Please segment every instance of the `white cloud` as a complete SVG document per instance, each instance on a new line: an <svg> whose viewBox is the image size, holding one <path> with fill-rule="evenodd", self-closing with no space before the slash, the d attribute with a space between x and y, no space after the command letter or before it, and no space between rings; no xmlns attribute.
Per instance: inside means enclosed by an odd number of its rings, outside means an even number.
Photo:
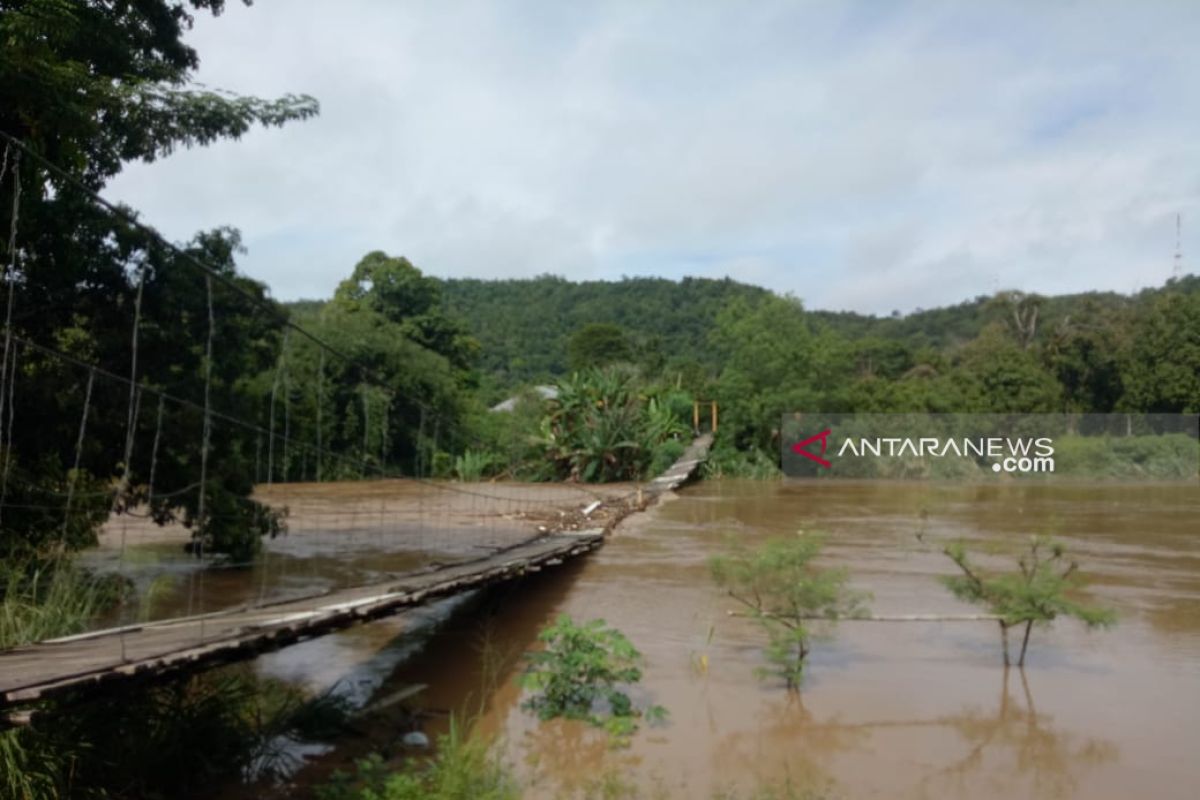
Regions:
<svg viewBox="0 0 1200 800"><path fill-rule="evenodd" d="M879 3L635 4L313 2L276 0L198 20L190 39L201 53L201 81L248 93L308 92L322 100L322 117L128 169L109 189L178 239L201 227L230 223L242 228L250 252L242 264L283 298L327 295L367 249L404 254L433 275L496 277L558 272L574 278L616 278L623 274L730 275L798 294L808 305L880 312L953 302L1008 286L1040 291L1135 288L1169 276L1174 213L1183 211L1189 241L1200 243L1200 135L1197 38L1200 20L1187 3Z"/></svg>

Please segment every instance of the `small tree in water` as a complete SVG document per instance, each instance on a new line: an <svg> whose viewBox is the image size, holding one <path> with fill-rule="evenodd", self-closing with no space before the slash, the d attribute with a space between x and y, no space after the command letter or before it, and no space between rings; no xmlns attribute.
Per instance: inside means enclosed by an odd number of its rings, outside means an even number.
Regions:
<svg viewBox="0 0 1200 800"><path fill-rule="evenodd" d="M521 683L535 693L523 706L545 720L561 717L582 720L604 728L619 739L635 732L637 717L644 716L651 721L660 721L666 717L666 710L657 705L638 710L622 687L638 683L641 679L642 655L619 630L606 627L604 620L597 619L581 624L575 623L567 614L561 614L553 624L544 628L538 637L546 649L527 654L527 668ZM607 705L609 715L605 719L597 713L597 704Z"/></svg>
<svg viewBox="0 0 1200 800"><path fill-rule="evenodd" d="M798 688L802 679L805 660L810 650L812 634L808 624L815 619L834 620L863 614L868 594L848 589L845 569L821 569L810 564L823 547L823 537L800 532L796 537L770 539L758 550L750 551L737 543L729 554L711 558L710 566L714 579L730 596L748 609L751 616L768 636L767 657L773 667L762 672L782 677L790 690Z"/></svg>
<svg viewBox="0 0 1200 800"><path fill-rule="evenodd" d="M963 543L954 543L946 546L943 551L959 568L963 574L943 577L942 581L955 596L972 603L986 606L999 617L1005 666L1010 664L1008 637L1009 628L1024 625L1018 664L1023 667L1032 628L1035 624L1045 625L1061 615L1077 618L1090 628L1109 626L1115 622L1115 613L1108 609L1084 605L1068 598L1067 593L1083 584L1076 562L1067 560L1065 548L1061 544L1039 537L1032 537L1028 549L1018 559L1018 571L988 575L970 561Z"/></svg>

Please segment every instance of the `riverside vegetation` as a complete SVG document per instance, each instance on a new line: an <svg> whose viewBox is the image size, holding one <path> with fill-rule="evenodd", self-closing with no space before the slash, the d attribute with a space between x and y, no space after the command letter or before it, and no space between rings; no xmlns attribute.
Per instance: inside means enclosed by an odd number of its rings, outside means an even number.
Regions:
<svg viewBox="0 0 1200 800"><path fill-rule="evenodd" d="M710 559L710 570L717 585L748 611L751 619L767 634L765 655L771 667L761 670L759 675L781 677L789 690L799 689L811 646L810 624L866 617L869 594L849 589L845 569L822 569L811 564L823 547L824 538L802 531L793 538L769 540L754 551L734 543L728 553ZM1032 630L1034 626L1047 626L1060 616L1077 618L1089 628L1104 628L1115 624L1116 618L1112 610L1084 603L1076 598L1084 583L1077 561L1069 560L1064 546L1050 539L1035 535L1017 559L1017 570L987 572L972 561L963 542L948 543L942 550L962 573L938 578L955 596L970 603L983 605L997 617L1001 633L1004 666L1010 666L1009 628L1017 627L1023 633L1016 664L1023 669Z"/></svg>

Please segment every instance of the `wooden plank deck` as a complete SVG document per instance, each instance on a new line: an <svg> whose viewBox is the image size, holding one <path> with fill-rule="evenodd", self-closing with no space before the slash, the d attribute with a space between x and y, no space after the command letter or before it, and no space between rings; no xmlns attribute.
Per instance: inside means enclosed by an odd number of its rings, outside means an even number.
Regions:
<svg viewBox="0 0 1200 800"><path fill-rule="evenodd" d="M267 606L234 608L210 614L92 632L11 649L0 654L0 710L83 688L198 669L245 658L464 591L485 586L553 566L601 546L604 533L599 529L545 535L485 558L399 576L384 583L348 589Z"/></svg>

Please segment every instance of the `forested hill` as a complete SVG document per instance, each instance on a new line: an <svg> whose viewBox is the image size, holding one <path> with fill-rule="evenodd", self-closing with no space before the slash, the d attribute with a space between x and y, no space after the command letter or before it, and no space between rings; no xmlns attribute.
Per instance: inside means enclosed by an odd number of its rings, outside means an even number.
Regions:
<svg viewBox="0 0 1200 800"><path fill-rule="evenodd" d="M735 299L756 300L770 295L769 290L729 280L686 278L679 282L658 278L629 278L615 282L572 282L554 275L522 280L449 279L440 281L442 298L449 313L464 320L482 345L480 369L500 386L508 387L561 375L569 371L568 343L572 334L590 323L608 323L622 328L638 358L699 365L711 371L719 365L709 339L719 312Z"/></svg>
<svg viewBox="0 0 1200 800"><path fill-rule="evenodd" d="M505 388L562 375L570 369L568 346L572 335L588 323L604 323L619 326L629 338L639 360L651 360L681 368L700 368L711 374L719 370L721 355L712 345L718 314L734 300L754 301L772 295L768 290L727 279L685 278L679 282L656 278L629 278L614 282L596 281L572 282L555 275L514 280L440 279L443 304L452 315L463 319L483 346L479 368L491 385ZM1029 344L1042 341L1072 325L1109 326L1162 292L1155 288L1130 296L1105 291L1037 298L1036 312L1009 301L1016 295L982 296L956 305L885 317L810 309L804 315L814 332L825 330L845 341L890 341L915 354L926 348L942 351L973 341L990 324L1012 327L1020 324L1028 326ZM1175 290L1200 292L1200 277L1190 275L1174 283Z"/></svg>

